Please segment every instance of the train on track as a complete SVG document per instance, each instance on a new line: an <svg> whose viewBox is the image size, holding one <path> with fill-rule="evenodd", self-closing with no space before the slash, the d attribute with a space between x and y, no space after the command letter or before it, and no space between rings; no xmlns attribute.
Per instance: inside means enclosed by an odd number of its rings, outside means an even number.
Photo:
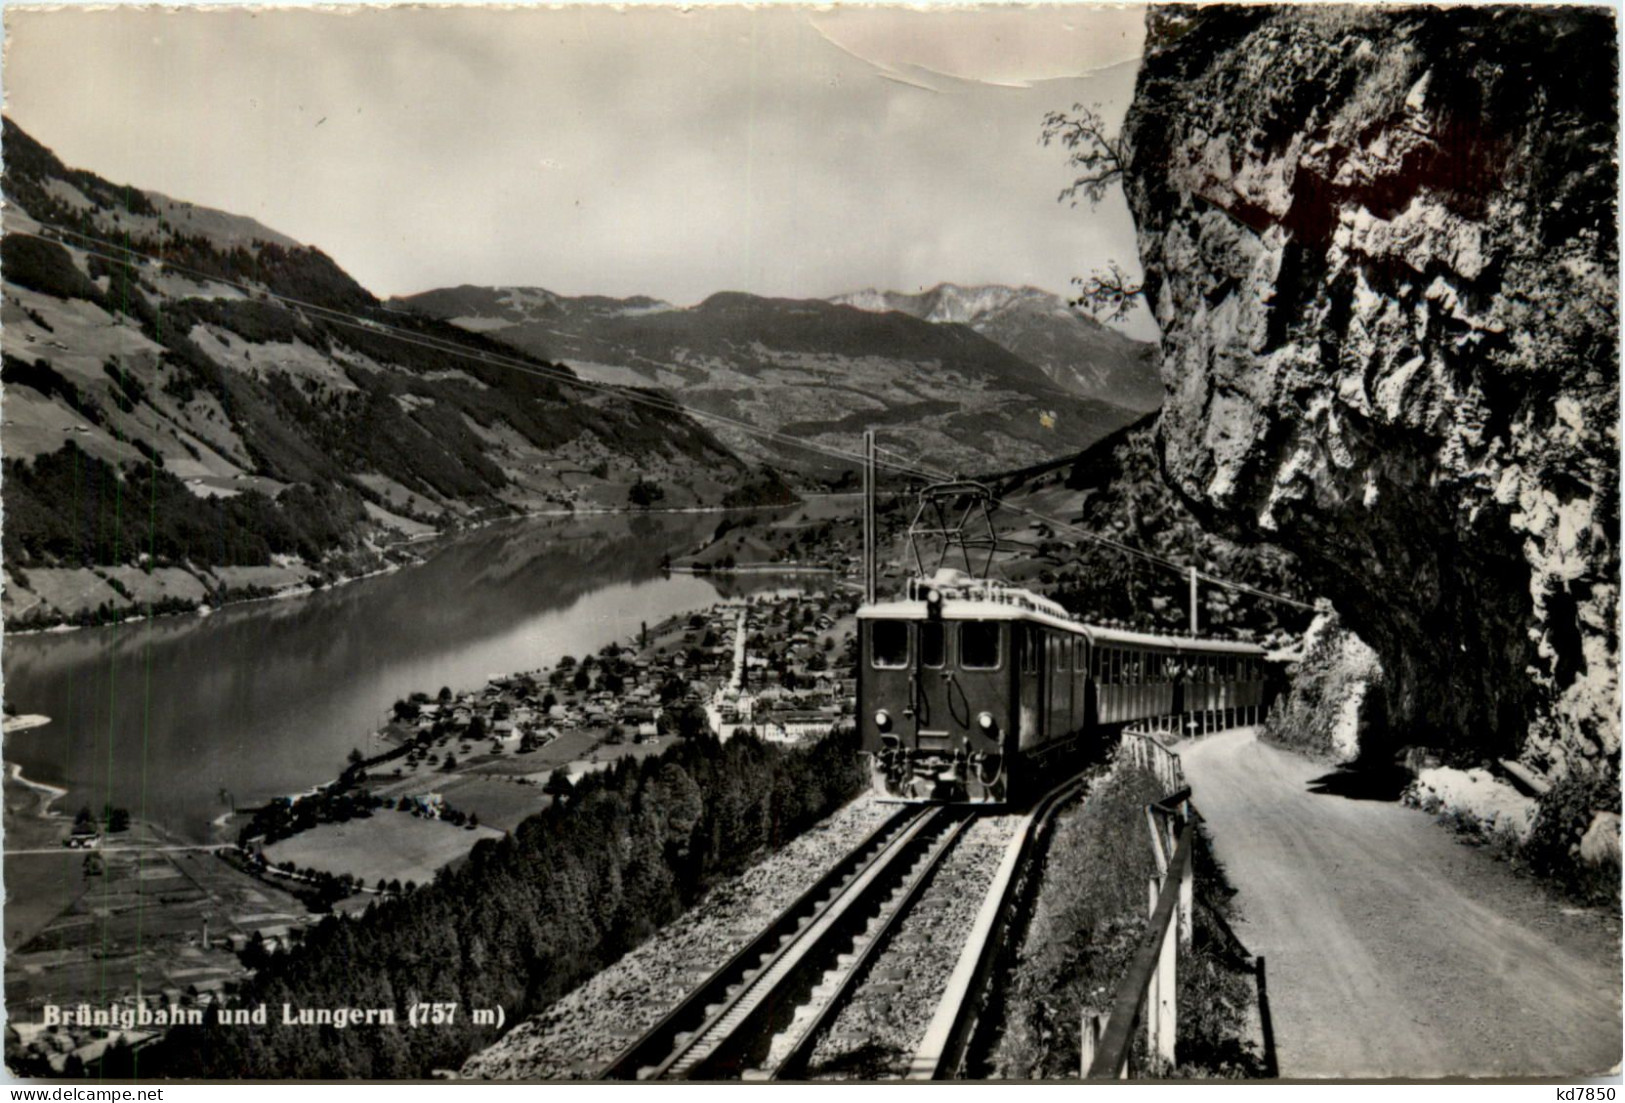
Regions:
<svg viewBox="0 0 1625 1103"><path fill-rule="evenodd" d="M956 570L939 568L932 576L911 579L899 600L868 603L859 609L858 726L876 786L886 798L909 801L1021 805L1050 788L1069 764L1081 762L1129 723L1168 717L1208 718L1219 727L1257 715L1265 704L1264 648L1249 643L1140 633L1082 623L1053 601L1027 591Z"/></svg>

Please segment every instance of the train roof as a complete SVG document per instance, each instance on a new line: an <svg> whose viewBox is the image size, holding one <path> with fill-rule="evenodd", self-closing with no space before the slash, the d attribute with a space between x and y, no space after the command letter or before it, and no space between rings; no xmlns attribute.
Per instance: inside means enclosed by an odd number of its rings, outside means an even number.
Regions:
<svg viewBox="0 0 1625 1103"><path fill-rule="evenodd" d="M1161 635L1093 625L1070 618L1048 599L1037 598L1038 602L1055 607L1056 613L1035 604L1030 605L1013 596L1037 597L1022 591L1010 591L1011 600L993 600L986 597L959 598L946 596L942 604L942 617L946 620L990 620L1031 621L1088 637L1092 643L1136 647L1159 648L1227 654L1264 655L1267 649L1257 644L1195 637ZM860 607L856 614L859 619L889 619L922 620L927 618L926 606L923 600L893 600Z"/></svg>
<svg viewBox="0 0 1625 1103"><path fill-rule="evenodd" d="M1117 643L1133 646L1175 647L1184 650L1200 650L1205 652L1256 655L1265 655L1266 649L1259 645L1247 642L1196 637L1167 636L1084 624L1076 624L1095 643Z"/></svg>

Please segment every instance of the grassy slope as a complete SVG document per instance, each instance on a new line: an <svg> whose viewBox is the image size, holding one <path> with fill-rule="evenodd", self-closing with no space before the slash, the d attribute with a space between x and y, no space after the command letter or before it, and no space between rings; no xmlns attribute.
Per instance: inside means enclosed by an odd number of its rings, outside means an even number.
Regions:
<svg viewBox="0 0 1625 1103"><path fill-rule="evenodd" d="M994 1074L1003 1078L1044 1079L1077 1077L1083 1012L1109 1013L1115 993L1146 933L1146 884L1156 871L1145 821L1145 805L1166 795L1151 772L1121 764L1094 785L1084 803L1057 824L1045 860L1040 893L1008 987L1006 1028L994 1055ZM1162 1070L1183 1078L1261 1076L1264 1065L1249 1035L1248 1014L1255 997L1249 963L1240 955L1226 922L1232 890L1199 835L1195 858L1196 900L1191 951L1182 954L1179 970L1177 1070ZM1143 1040L1136 1043L1137 1061L1144 1061Z"/></svg>
<svg viewBox="0 0 1625 1103"><path fill-rule="evenodd" d="M737 459L691 420L575 385L569 369L524 357L531 372L483 362L481 356L516 358L513 350L434 319L388 311L321 252L287 242L244 238L246 220L202 217L173 226L178 208L62 164L7 119L4 336L7 359L6 561L8 569L109 567L146 554L203 568L225 564L268 566L274 554L297 554L308 567L337 564L341 574L382 561L373 538L389 527L417 532L528 508L625 504L627 488L640 476L661 482L668 506L717 501L744 476ZM27 235L43 223L62 225L165 257L168 267L132 266L93 255L93 249ZM244 282L360 317L356 323L246 295L225 281ZM157 552L154 537L188 524L208 531L182 548ZM40 599L31 609L42 623L69 612ZM80 505L59 518L66 476ZM141 516L87 527L80 521L135 512ZM277 527L296 529L295 549L274 534ZM128 494L130 477L145 480L139 495ZM456 353L425 347L448 342Z"/></svg>

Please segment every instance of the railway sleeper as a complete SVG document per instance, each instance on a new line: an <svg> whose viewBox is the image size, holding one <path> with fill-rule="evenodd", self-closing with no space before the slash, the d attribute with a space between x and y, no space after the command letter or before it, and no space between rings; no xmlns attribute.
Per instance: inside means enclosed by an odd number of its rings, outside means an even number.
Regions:
<svg viewBox="0 0 1625 1103"><path fill-rule="evenodd" d="M803 929L802 938L809 940L788 969L767 968L768 989L756 994L746 993L709 1035L694 1045L690 1054L668 1066L664 1076L700 1079L739 1076L768 1064L777 1037L795 1024L804 1007L815 1001L814 990L831 973L848 978L875 942L863 936L878 921L882 930L901 893L930 868L929 855L944 853L948 837L968 820L963 811L937 809L896 840L888 857L871 865L872 878L856 877L842 896L847 898L821 920ZM819 1011L813 1025L822 1025L823 1015Z"/></svg>

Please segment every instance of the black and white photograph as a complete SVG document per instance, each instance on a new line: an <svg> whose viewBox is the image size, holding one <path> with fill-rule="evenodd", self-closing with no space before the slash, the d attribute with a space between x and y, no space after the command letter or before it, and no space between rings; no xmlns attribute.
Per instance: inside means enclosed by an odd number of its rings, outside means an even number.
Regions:
<svg viewBox="0 0 1625 1103"><path fill-rule="evenodd" d="M62 1087L247 1082L880 1083L1508 1082L1613 1100L1621 1069L1619 25L1614 5L1221 4L829 6L4 6L0 541L3 545L3 1079Z"/></svg>

